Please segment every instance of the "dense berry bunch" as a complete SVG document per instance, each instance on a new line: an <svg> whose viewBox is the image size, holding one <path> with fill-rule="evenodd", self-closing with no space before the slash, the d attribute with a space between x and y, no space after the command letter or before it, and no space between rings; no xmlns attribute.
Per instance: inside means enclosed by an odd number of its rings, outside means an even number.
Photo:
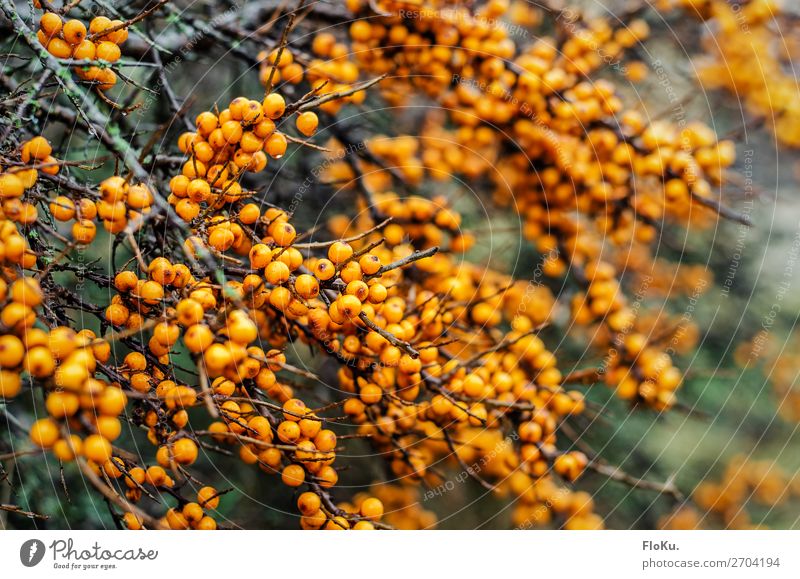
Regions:
<svg viewBox="0 0 800 579"><path fill-rule="evenodd" d="M749 113L763 121L786 146L800 147L800 93L795 75L791 69L791 61L798 53L796 44L787 40L797 29L790 13L785 14L778 0L752 0L741 5L718 0L664 0L662 9L667 13L676 8L701 19L709 31L703 36L703 51L697 59L699 80L709 89L725 89L740 97ZM776 23L783 21L782 26L776 28Z"/></svg>
<svg viewBox="0 0 800 579"><path fill-rule="evenodd" d="M122 20L111 20L104 16L97 16L90 21L88 29L84 23L77 19L64 20L58 13L45 11L41 15L37 37L48 52L57 58L92 62L97 60L97 65L85 64L75 67L75 72L81 79L95 84L99 90L106 91L112 88L117 82L117 75L108 65L119 60L121 56L120 45L128 39L128 31Z"/></svg>
<svg viewBox="0 0 800 579"><path fill-rule="evenodd" d="M590 386L605 384L630 405L662 412L674 407L684 376L675 359L698 340L696 324L643 302L701 294L712 282L704 266L681 265L655 255L652 247L665 227L695 229L715 222L716 214L738 217L718 199L736 153L704 123L656 120L629 106L612 82L588 76L625 59L650 33L645 19L634 19L625 26L498 0L467 6L444 1L348 0L347 30L312 32L292 43L292 26L243 31L224 23L190 37L196 43L236 37L231 51L256 66L266 94L224 98L227 105L179 103L164 73L165 50L133 21L97 16L87 28L48 9L25 38L66 89L65 103L88 101L87 111L55 111L56 120L96 138L110 154L92 161L56 161L49 141L24 128L9 129L0 172L0 398L12 408L31 408L36 420L14 422L33 446L77 467L127 528L213 529L228 526L220 506L229 491L211 478L210 457L234 461L292 503L303 529L432 528L438 517L424 502L467 480L513 505L507 521L520 529L541 526L594 530L605 525L591 494L581 488L587 471L598 471L626 483L632 479L605 464L574 430L604 415L585 399ZM73 82L69 67L104 92L117 80L108 64L117 61L129 29L137 38L125 45L148 58L173 117L133 128L123 108ZM461 196L474 188L477 200L519 220L519 240L539 261L533 281L470 252L486 249ZM746 490L758 487L759 467L729 491L712 485L697 492L698 504L727 518ZM372 85L376 111L388 104L415 134L352 124ZM383 470L349 469L344 460L365 449L386 459ZM529 27L559 26L558 34L515 38L501 21ZM318 215L301 204L329 192ZM346 493L350 480L366 476L365 492ZM331 136L323 145L313 142L321 121ZM567 347L575 342L582 353L578 363ZM307 179L308 159L321 162ZM286 202L299 181L304 192ZM296 145L309 154L286 155ZM239 42L261 47L248 53Z"/></svg>

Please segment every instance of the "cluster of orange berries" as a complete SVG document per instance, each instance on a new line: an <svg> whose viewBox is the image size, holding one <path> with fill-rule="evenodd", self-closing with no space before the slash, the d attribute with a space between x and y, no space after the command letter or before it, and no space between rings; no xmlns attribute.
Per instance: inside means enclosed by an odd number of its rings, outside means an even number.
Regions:
<svg viewBox="0 0 800 579"><path fill-rule="evenodd" d="M281 80L292 85L297 85L305 79L311 87L314 94L319 97L347 91L359 79L359 68L349 57L349 50L346 44L337 42L334 35L325 31L315 35L310 49L315 57L302 64L297 60L289 48L285 47L278 60L278 51L259 53L259 78L265 86L271 81L271 86L276 86ZM345 103L361 104L367 96L363 90L319 104L319 109L325 113L336 114Z"/></svg>
<svg viewBox="0 0 800 579"><path fill-rule="evenodd" d="M97 367L111 359L111 345L87 329L76 332L70 328L61 326L48 331L33 327L36 317L32 310L25 325L20 331L20 339L9 333L2 337L8 344L15 343L6 349L6 353L19 352L23 344L25 350L22 367L32 378L43 382L46 390L45 407L49 416L33 423L30 430L30 439L36 446L52 450L55 457L65 463L82 456L96 472L112 458L112 444L122 433L122 423L119 417L125 412L128 399L120 385L95 378ZM33 307L43 298L33 278L22 278L17 281L29 289L29 302ZM77 433L88 430L89 434L82 438Z"/></svg>
<svg viewBox="0 0 800 579"><path fill-rule="evenodd" d="M382 502L384 507L384 515L383 520L394 528L401 530L424 530L435 529L437 522L437 517L434 512L423 508L419 502L420 491L415 487L393 484L383 483L374 485L369 490L369 494ZM353 501L353 511L357 504L360 508L368 497L356 496ZM338 505L348 511L350 505Z"/></svg>
<svg viewBox="0 0 800 579"><path fill-rule="evenodd" d="M197 491L196 501L187 502L180 508L170 508L162 520L171 530L185 530L189 529L202 530L217 530L217 522L210 513L214 512L219 505L220 499L220 494L214 487L204 486ZM141 528L141 524L132 513L126 513L126 525L131 529Z"/></svg>
<svg viewBox="0 0 800 579"><path fill-rule="evenodd" d="M337 42L335 36L330 33L324 32L314 36L311 48L313 54L316 58L310 59L306 72L306 77L309 83L320 96L346 91L359 79L360 69L350 58L350 49L345 43ZM366 97L366 92L361 90L339 99L335 99L322 104L319 109L330 114L336 114L345 103L359 104L363 103Z"/></svg>
<svg viewBox="0 0 800 579"><path fill-rule="evenodd" d="M524 286L490 270L464 264L455 268L454 256L444 251L413 263L427 278L412 300L403 293L413 288L399 271L392 271L392 287L401 292L385 301L375 312L374 323L404 341L416 339L417 359L372 331L361 341L350 335L342 343L349 354L380 361L369 376L345 366L338 371L340 388L358 395L345 403L344 412L359 426L359 431L390 456L393 474L410 481L423 479L439 484L428 466L455 455L468 464L489 461L481 474L500 481L514 480L509 492L531 496L531 504L547 505L547 497L539 501L529 488L551 478L551 470L568 482L577 479L588 464L587 458L579 452L558 453L555 446L558 417L582 413L584 405L581 393L563 391L555 356L545 348L543 341L532 333L535 326L546 320L554 302L542 289L527 294ZM401 201L394 196L378 206L389 213L421 216L420 228L436 229L440 220L430 221L438 209L435 204L414 197ZM463 361L488 347L476 327L491 335L509 320L515 330L504 335L509 344L483 356L476 367L464 366ZM331 219L332 233L336 236L368 231L374 224L365 218L351 224L352 229L342 229L343 220ZM519 429L520 444L504 444L501 419L511 412ZM389 246L405 240L392 238L393 223L360 241L368 247L379 239ZM402 229L423 248L425 237L414 233L413 219L403 223ZM450 217L440 223L459 222L460 218L452 209L444 210ZM434 345L446 334L454 342L447 346ZM460 441L451 450L447 437ZM443 234L439 230L432 238L439 239ZM565 489L553 481L551 486ZM401 242L393 250L405 247Z"/></svg>
<svg viewBox="0 0 800 579"><path fill-rule="evenodd" d="M149 212L154 200L153 193L146 184L130 184L121 176L112 176L99 183L100 199L81 198L76 202L68 196L60 195L54 198L49 205L51 214L55 220L62 222L74 221L71 228L71 235L77 244L87 245L93 242L97 233L96 219L101 220L104 228L111 234L116 234L126 229L130 223L136 223L141 217Z"/></svg>
<svg viewBox="0 0 800 579"><path fill-rule="evenodd" d="M655 346L648 345L647 336L639 333L629 333L622 338L622 347L615 356L611 357L605 370L605 381L621 399L641 401L658 410L666 410L672 407L677 399L675 393L683 381L682 371L673 365L671 357L667 352Z"/></svg>
<svg viewBox="0 0 800 579"><path fill-rule="evenodd" d="M56 58L86 61L97 61L98 65L76 67L75 72L81 79L95 83L100 90L107 91L117 83L117 74L106 66L100 66L104 63L113 63L119 60L121 56L120 45L128 39L128 31L121 20L111 20L104 16L98 16L92 19L87 30L86 24L77 19L70 19L65 22L60 15L53 12L44 12L40 18L37 36L40 42Z"/></svg>
<svg viewBox="0 0 800 579"><path fill-rule="evenodd" d="M0 196L4 218L22 225L30 225L38 219L38 211L35 204L23 198L28 190L34 187L39 177L39 171L49 175L57 175L60 169L60 164L52 155L52 148L49 142L43 136L36 136L22 144L20 151L20 158L22 166L14 165L8 166L4 171L0 167Z"/></svg>
<svg viewBox="0 0 800 579"><path fill-rule="evenodd" d="M740 97L748 113L764 121L781 143L793 147L800 147L800 95L794 75L787 69L798 48L787 44L786 39L792 35L792 20L787 13L785 21L780 18L785 13L779 0L752 0L741 5L732 5L722 0L665 0L659 8L666 13L679 7L684 13L703 19L705 33L702 40L702 52L697 60L699 81L707 88L726 90Z"/></svg>
<svg viewBox="0 0 800 579"><path fill-rule="evenodd" d="M647 247L657 234L653 224L667 218L688 224L708 222L709 214L693 198L710 199L736 157L732 141L718 142L712 130L700 123L647 122L639 111L626 110L613 85L605 80L590 83L585 76L608 62L615 62L650 33L647 24L639 19L616 31L603 20L568 20L563 41L542 37L523 49L516 46L504 27L490 24L508 11L508 2L491 1L474 12L462 6L438 11L439 3L430 1L416 18L402 18L403 2L384 2L381 8L395 15L359 19L351 25L352 47L360 66L373 73L392 71L395 85L412 83L441 104L458 129L439 139L400 137L373 149L401 171L410 183L418 182L425 172L444 174L482 171L482 164L462 162L474 149L483 152L495 167L489 174L496 184L495 202L515 208L524 218L524 233L543 255L543 273L557 278L569 271L590 271L579 280L586 290L573 301L573 315L582 324L599 321L618 334L636 321L612 266L599 258L635 272L649 264ZM358 14L371 10L364 2L353 2ZM385 97L398 102L405 90ZM498 155L504 142L512 154ZM531 179L531 167L544 167ZM638 256L638 264L631 264L631 255Z"/></svg>
<svg viewBox="0 0 800 579"><path fill-rule="evenodd" d="M512 513L512 523L516 529L524 530L551 525L556 521L560 521L564 529L571 530L597 530L605 528L602 517L594 512L595 504L591 494L585 491L570 491L565 488L556 486L549 479L543 479L533 488L520 496L520 501L515 507Z"/></svg>
<svg viewBox="0 0 800 579"><path fill-rule="evenodd" d="M505 15L538 25L540 13L492 0L475 9L427 0L415 19L372 14L349 25L350 47L327 32L314 35L311 61L287 48L261 55L261 80L270 89L263 101L235 97L223 111L203 111L176 144L187 159L170 181L168 201L187 226L186 254L211 253L220 269L182 262L177 248L164 245L154 258L152 244L136 254L140 269L115 271L111 300L96 312L131 352L112 360L110 344L88 330L34 328L44 294L35 279L4 269L1 277L0 396L18 396L26 373L45 388L48 416L33 424L30 439L64 461L79 459L119 487L130 504L122 519L131 530L151 525L135 505L151 489L168 491L179 502L155 521L172 529L215 529L220 492L209 486L184 499L189 472L204 452L221 451L278 478L294 493L303 529L431 528L437 519L418 504L418 485L449 488L437 465L444 462L516 502L512 519L517 528L556 524L571 529L603 528L590 495L571 487L595 463L581 451L565 450L559 425L586 412L586 401L539 332L558 317L558 302L546 285L531 285L489 267L462 261L476 237L463 229L461 214L442 196L398 195L395 180L409 188L456 175L493 182L495 202L518 209L526 236L543 256L543 274L556 278L574 270L580 288L571 305L572 319L582 326L603 325L596 344L612 351L602 377L623 398L667 410L683 377L624 295L618 270L653 276L649 246L663 217L689 225L701 221L692 199L711 197L735 158L733 146L699 123L646 122L644 114L627 110L610 81L589 82L584 77L639 43L650 32L640 19L617 31L602 20L570 22L562 41L544 37L521 49L497 21ZM357 219L339 215L328 221L331 241L305 241L286 211L254 202L242 179L284 156L291 139L277 127L297 112L295 127L303 137L313 137L320 121L304 99L351 89L361 72L392 75L380 86L389 103L404 103L417 87L448 111L427 115L422 136L374 137L360 159L326 164L324 176L332 181L362 179L373 207L360 198ZM89 245L96 237L96 218L117 237L151 210L158 192L115 175L99 183L99 199L56 196L48 205L54 220L72 223L73 241ZM37 219L20 199L36 180L36 169L58 172L48 143L38 136L22 146L23 168L0 173L0 251L4 264L33 268L38 261L14 222L27 226ZM378 485L341 503L329 495L340 479L336 463L342 442L323 410L340 406L359 436L369 440L403 486ZM115 61L127 33L118 22L94 19L88 30L48 12L42 19L40 39L56 57ZM309 408L283 373L310 376L287 362L288 344L303 342L336 362L339 397L328 406ZM122 434L122 414L146 433L155 457L136 461L111 445ZM271 88L279 83L309 83L312 91L292 106ZM376 5L390 13L410 6L407 2L348 0L347 7L363 16ZM320 104L323 112L335 114L345 102L362 103L362 91ZM198 378L181 378L173 357L187 352ZM205 406L210 422L206 430L194 429L189 420ZM92 77L104 89L114 82ZM706 274L689 271L687 281Z"/></svg>
<svg viewBox="0 0 800 579"><path fill-rule="evenodd" d="M302 65L296 61L291 51L288 47L284 47L279 59L277 49L271 52L263 51L258 54L258 60L260 64L259 73L259 78L262 84L266 86L271 79L272 86L276 86L282 81L293 85L301 83L304 77L304 69Z"/></svg>
<svg viewBox="0 0 800 579"><path fill-rule="evenodd" d="M629 133L619 137L610 129L591 130L584 143L575 137L586 124L597 123L621 111L621 102L608 82L579 82L583 74L569 68L575 63L580 49L596 58L599 52L592 47L613 41L617 47L630 47L648 35L647 25L639 20L613 34L603 21L591 22L592 37L574 32L563 47L571 56L560 59L554 41L544 39L535 43L509 67L501 61L516 52L503 27L486 26L505 10L504 1L486 5L486 13L472 14L465 8L442 10L420 10L420 19L370 18L356 21L351 27L353 50L366 68L375 72L402 71L401 59L419 57L412 70L418 73L418 66L438 67L430 74L396 75L397 82L435 83L428 92L446 107L459 129L445 139L421 139L422 147L411 137L398 137L382 148L410 182L417 182L426 168L434 179L456 172L479 174L497 156L497 143L507 137L527 154L511 155L498 163L496 200L509 204L512 194L526 220L526 235L535 239L562 227L552 215L561 211L561 198L570 205L562 210L602 211L631 194L629 184L633 168L640 175L676 173L694 187L693 192L708 197L710 186L700 176L705 169L712 180L722 172L714 164L728 166L732 160L729 143L725 145L724 156L714 156L712 151L697 151L697 164L686 156L706 144L708 129L691 125L682 133L657 123L651 128L646 127L641 116L627 111L622 119ZM665 194L680 214L689 204L689 186L680 186L681 178L673 178L665 189L660 187L635 195L630 212L614 218L615 232L602 229L597 233L612 234L622 242L634 232L638 241L651 241L654 229L638 221L658 219L662 214ZM556 166L542 173L543 191L531 192L531 198L517 183L529 186L530 158L551 162ZM444 38L470 36L471 26L481 49L453 48ZM547 267L555 276L566 270L563 259L548 259ZM672 148L682 155L669 167L666 148ZM575 203L575 188L581 193L586 184L586 202ZM497 50L510 52L509 56L486 57ZM588 238L583 244L594 244L591 230L581 234ZM404 7L402 3L388 3L387 10ZM610 165L593 168L593 158ZM492 127L507 126L506 137ZM475 163L476 149L487 159ZM629 144L641 132L642 143ZM611 166L612 152L615 156L618 166ZM450 59L451 51L461 58ZM604 150L610 146L607 162ZM471 162L458 163L467 156ZM444 53L437 59L437 50Z"/></svg>
<svg viewBox="0 0 800 579"><path fill-rule="evenodd" d="M178 144L181 151L189 157L182 167L182 172L170 181L171 194L168 199L180 217L189 223L199 216L203 207L212 212L226 204L238 202L251 194L243 190L240 181L245 172L256 173L263 171L267 164L268 158L279 159L286 153L288 142L286 135L276 129L276 122L280 122L286 110L285 100L279 93L272 92L261 102L241 97L234 98L228 107L217 114L207 111L199 114L196 119L196 132L186 132L180 138ZM311 136L317 131L318 119L315 113L307 111L297 115L296 127L304 136Z"/></svg>
<svg viewBox="0 0 800 579"><path fill-rule="evenodd" d="M743 456L735 456L727 463L720 482L703 482L697 486L692 498L695 506L684 506L661 520L660 527L670 529L693 529L702 528L705 522L719 520L724 528L733 529L752 529L765 528L764 522L752 522L752 506L759 506L771 508L800 499L800 475L791 476L782 468L770 460L753 460Z"/></svg>

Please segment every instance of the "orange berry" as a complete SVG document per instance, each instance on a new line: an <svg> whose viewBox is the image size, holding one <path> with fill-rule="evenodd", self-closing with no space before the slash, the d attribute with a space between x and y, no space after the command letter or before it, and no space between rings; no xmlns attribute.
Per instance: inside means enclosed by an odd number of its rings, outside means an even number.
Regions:
<svg viewBox="0 0 800 579"><path fill-rule="evenodd" d="M94 60L97 55L96 45L89 40L85 39L73 48L72 57L77 60Z"/></svg>
<svg viewBox="0 0 800 579"><path fill-rule="evenodd" d="M40 28L48 38L55 36L61 32L63 24L60 16L53 12L46 12L41 16L39 24Z"/></svg>
<svg viewBox="0 0 800 579"><path fill-rule="evenodd" d="M276 132L268 137L266 144L266 151L273 159L280 159L286 152L288 144L286 137L281 133Z"/></svg>
<svg viewBox="0 0 800 579"><path fill-rule="evenodd" d="M300 465L290 464L285 467L282 472L281 475L282 482L289 487L299 487L305 480L305 471Z"/></svg>
<svg viewBox="0 0 800 579"><path fill-rule="evenodd" d="M222 124L221 128L223 137L227 144L234 144L239 143L243 134L243 130L241 124L237 121L230 120Z"/></svg>
<svg viewBox="0 0 800 579"><path fill-rule="evenodd" d="M96 58L102 60L110 62L115 62L120 59L121 55L120 49L115 43L107 41L103 41L96 45Z"/></svg>
<svg viewBox="0 0 800 579"><path fill-rule="evenodd" d="M371 497L364 500L361 505L359 511L362 516L373 521L379 521L384 513L384 508L383 504L378 498Z"/></svg>
<svg viewBox="0 0 800 579"><path fill-rule="evenodd" d="M330 260L326 259L321 259L316 262L314 269L314 273L317 278L322 281L326 281L332 278L336 274L336 269L334 265Z"/></svg>
<svg viewBox="0 0 800 579"><path fill-rule="evenodd" d="M27 145L27 149L31 157L36 160L43 161L49 157L52 153L52 148L48 141L43 137L37 136L28 141Z"/></svg>
<svg viewBox="0 0 800 579"><path fill-rule="evenodd" d="M197 501L203 509L216 509L219 505L220 500L219 497L218 492L214 487L206 486L200 489L197 494Z"/></svg>
<svg viewBox="0 0 800 579"><path fill-rule="evenodd" d="M331 262L338 265L348 260L353 254L353 249L348 243L337 241L330 246L328 252L328 257Z"/></svg>
<svg viewBox="0 0 800 579"><path fill-rule="evenodd" d="M0 398L5 399L11 399L18 395L21 390L22 383L18 372L16 372L5 370L0 370Z"/></svg>
<svg viewBox="0 0 800 579"><path fill-rule="evenodd" d="M30 432L30 440L36 445L42 448L51 448L59 438L59 430L57 424L49 418L38 420L32 424Z"/></svg>
<svg viewBox="0 0 800 579"><path fill-rule="evenodd" d="M212 231L209 235L208 242L212 247L219 251L227 251L233 244L235 240L235 236L229 229L217 228Z"/></svg>
<svg viewBox="0 0 800 579"><path fill-rule="evenodd" d="M74 202L69 198L65 196L57 196L54 200L50 202L49 207L53 218L59 221L67 221L73 218L76 212Z"/></svg>
<svg viewBox="0 0 800 579"><path fill-rule="evenodd" d="M188 465L192 464L197 460L198 454L198 448L196 443L192 440L188 438L181 438L174 443L171 448L172 456L176 463L184 465Z"/></svg>
<svg viewBox="0 0 800 579"><path fill-rule="evenodd" d="M288 281L291 274L289 267L284 263L280 261L275 261L268 264L265 270L265 277L268 282L273 285L279 285Z"/></svg>
<svg viewBox="0 0 800 579"><path fill-rule="evenodd" d="M262 105L264 114L269 118L275 120L282 116L285 110L286 105L285 100L282 96L276 93L271 93L265 97Z"/></svg>
<svg viewBox="0 0 800 579"><path fill-rule="evenodd" d="M68 21L63 25L62 32L64 39L70 44L74 46L80 44L86 37L87 31L85 25L80 21L76 19L73 19Z"/></svg>
<svg viewBox="0 0 800 579"><path fill-rule="evenodd" d="M311 299L315 297L319 294L319 284L317 280L314 276L307 274L302 274L295 279L295 289L300 296L305 299Z"/></svg>
<svg viewBox="0 0 800 579"><path fill-rule="evenodd" d="M195 324L188 328L184 335L184 342L186 345L187 349L193 353L200 353L206 350L214 341L214 334L208 327L202 324Z"/></svg>
<svg viewBox="0 0 800 579"><path fill-rule="evenodd" d="M312 136L316 132L318 125L318 118L315 113L308 111L299 115L296 120L296 126L299 132L308 137Z"/></svg>
<svg viewBox="0 0 800 579"><path fill-rule="evenodd" d="M87 219L82 219L73 224L72 229L72 236L76 243L83 244L88 244L92 242L96 235L96 228L95 224Z"/></svg>
<svg viewBox="0 0 800 579"><path fill-rule="evenodd" d="M276 226L270 228L270 232L276 244L282 247L287 247L293 242L296 236L295 228L289 222L281 222L276 224Z"/></svg>
<svg viewBox="0 0 800 579"><path fill-rule="evenodd" d="M5 199L22 197L24 191L24 185L21 179L15 175L10 173L0 174L0 198Z"/></svg>
<svg viewBox="0 0 800 579"><path fill-rule="evenodd" d="M299 425L295 422L288 420L280 423L277 430L278 439L286 443L294 443L300 438L301 434Z"/></svg>
<svg viewBox="0 0 800 579"><path fill-rule="evenodd" d="M90 434L83 442L83 454L90 460L98 464L102 464L111 458L111 443L107 440L98 434Z"/></svg>
<svg viewBox="0 0 800 579"><path fill-rule="evenodd" d="M57 58L66 59L70 58L72 54L72 48L68 42L57 37L55 37L48 42L47 49L51 54Z"/></svg>

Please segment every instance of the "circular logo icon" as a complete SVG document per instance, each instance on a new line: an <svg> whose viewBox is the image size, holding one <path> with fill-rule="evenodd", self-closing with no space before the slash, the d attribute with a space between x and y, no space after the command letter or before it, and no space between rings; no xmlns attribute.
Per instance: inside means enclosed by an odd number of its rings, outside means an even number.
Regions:
<svg viewBox="0 0 800 579"><path fill-rule="evenodd" d="M33 567L41 562L45 554L45 545L41 540L35 539L30 539L23 543L20 549L20 559L23 565L27 567Z"/></svg>

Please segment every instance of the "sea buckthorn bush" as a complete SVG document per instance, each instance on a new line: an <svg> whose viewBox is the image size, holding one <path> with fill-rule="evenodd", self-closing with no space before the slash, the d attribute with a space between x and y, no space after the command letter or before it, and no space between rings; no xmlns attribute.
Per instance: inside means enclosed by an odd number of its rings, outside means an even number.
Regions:
<svg viewBox="0 0 800 579"><path fill-rule="evenodd" d="M564 10L507 0L468 4L445 1L359 0L309 7L252 2L212 17L199 6L182 11L170 3L36 2L31 8L0 0L13 54L4 67L0 156L0 403L0 463L8 481L88 495L61 512L68 522L82 508L105 503L86 524L133 529L221 529L262 526L333 530L429 529L441 526L589 529L638 524L620 517L604 484L657 499L661 527L698 527L702 510L716 526L751 527L742 510L750 492L769 505L783 504L790 475L748 457L729 464L720 483L677 478L650 465L635 437L610 430L621 412L656 424L668 415L694 413L698 394L686 365L704 346L707 328L694 309L717 286L714 263L700 255L711 235L753 222L729 192L739 184L736 138L722 136L714 118L665 116L629 87L645 85L652 75L642 53L659 17L642 9L622 22L582 12L579 3ZM743 94L748 112L775 120L771 106L783 111L770 128L786 145L794 145L790 74L759 84L748 75L725 2L662 2L658 9L686 9L722 27L718 58L742 75L729 77L713 62L702 69L700 81ZM37 489L3 512L47 526L55 499ZM771 42L766 25L773 3L755 0L742 9L760 44ZM796 398L781 404L782 414L797 420ZM789 392L789 366L776 382Z"/></svg>

